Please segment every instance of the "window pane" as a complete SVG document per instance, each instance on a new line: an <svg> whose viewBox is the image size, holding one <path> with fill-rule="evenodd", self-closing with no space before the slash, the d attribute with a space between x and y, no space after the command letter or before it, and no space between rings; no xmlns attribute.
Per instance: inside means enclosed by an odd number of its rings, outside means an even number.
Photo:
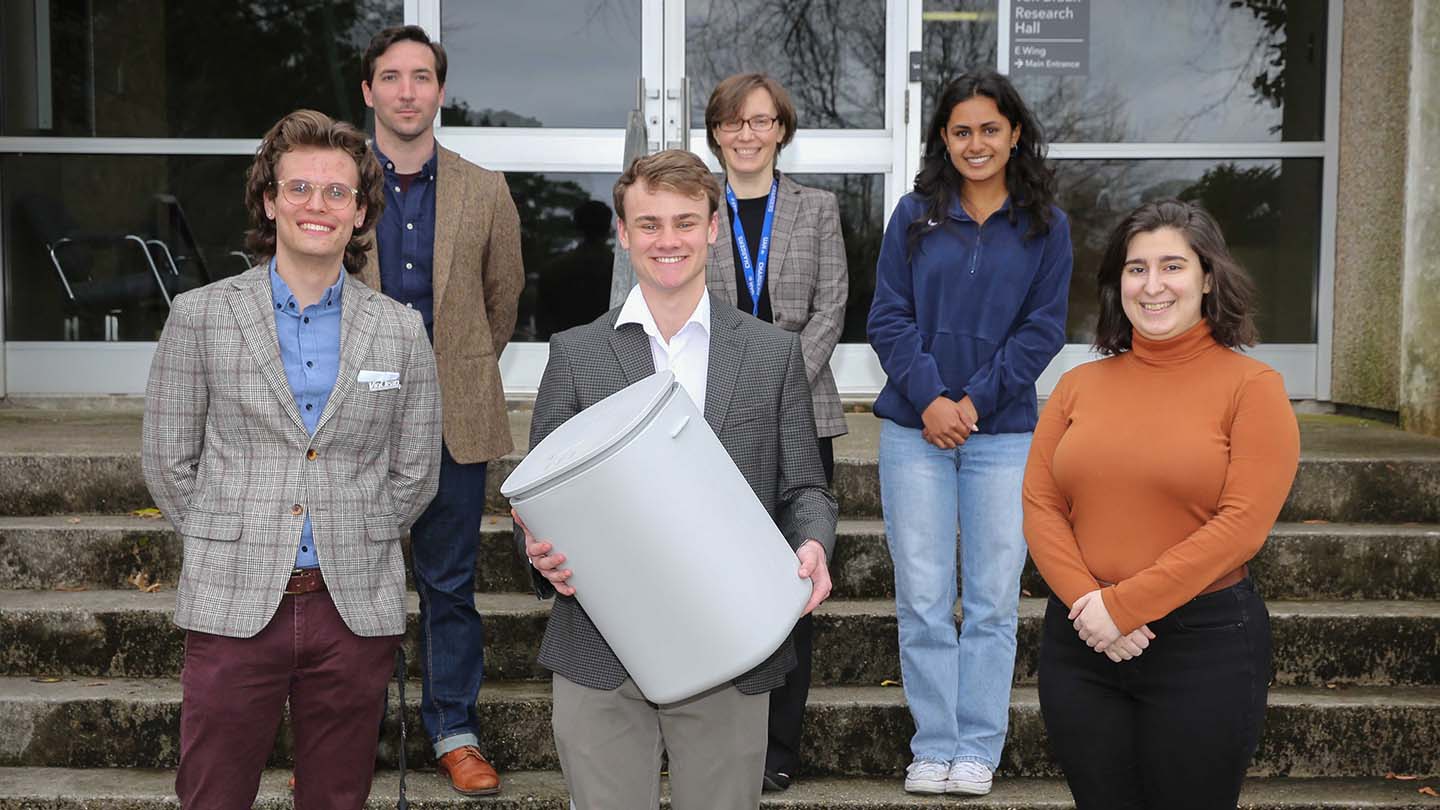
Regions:
<svg viewBox="0 0 1440 810"><path fill-rule="evenodd" d="M549 174L510 172L505 174L521 220L523 258L527 281L521 297L514 341L545 341L555 332L591 321L608 310L614 252L612 190L619 174L553 173Z"/></svg>
<svg viewBox="0 0 1440 810"><path fill-rule="evenodd" d="M362 126L367 116L360 89L362 53L374 31L404 21L402 0L364 0L316 3L296 0L238 3L227 0L193 0L165 3L154 0L91 0L85 3L56 1L46 4L0 3L0 77L5 92L0 110L0 134L161 138L258 137L283 114L306 106ZM50 10L44 19L35 20L34 7Z"/></svg>
<svg viewBox="0 0 1440 810"><path fill-rule="evenodd" d="M0 155L0 211L4 218L4 264L6 279L6 340L104 340L107 315L115 318L121 340L154 341L169 311L161 297L157 271L171 293L243 271L249 262L231 252L241 250L246 222L243 204L244 175L252 160L247 157L64 155ZM165 243L141 245L135 238ZM53 262L48 248L56 248Z"/></svg>
<svg viewBox="0 0 1440 810"><path fill-rule="evenodd" d="M883 0L687 0L686 7L686 72L692 83L692 120L696 128L703 128L705 107L710 93L721 80L738 72L767 72L783 84L796 105L799 128L851 129L884 129L886 16Z"/></svg>
<svg viewBox="0 0 1440 810"><path fill-rule="evenodd" d="M482 3L447 0L441 4L442 37L449 60L445 105L441 112L443 126L473 126L623 128L636 102L637 82L641 74L641 0L528 0L524 2Z"/></svg>
<svg viewBox="0 0 1440 810"><path fill-rule="evenodd" d="M1075 255L1075 266L1071 289L1067 330L1069 343L1091 343L1097 314L1095 278L1109 231L1136 206L1145 201L1171 196L1199 202L1218 219L1232 254L1256 281L1259 294L1258 326L1264 343L1313 343L1316 339L1316 292L1318 280L1321 168L1320 159L1218 161L1202 160L1056 161L1060 187L1059 205L1070 217Z"/></svg>
<svg viewBox="0 0 1440 810"><path fill-rule="evenodd" d="M1091 4L1088 76L1018 76L1016 86L1054 142L1254 142L1322 140L1323 136L1327 3L1278 0L1238 0L1219 4L1211 0L1177 0L1161 3L1144 0L1117 0ZM972 67L996 65L996 5L995 0L926 0L923 13L924 85L922 112L927 123L936 97L948 80Z"/></svg>
<svg viewBox="0 0 1440 810"><path fill-rule="evenodd" d="M845 246L849 279L848 298L841 341L864 343L866 339L865 325L874 292L876 266L884 229L884 174L792 174L792 178L802 185L829 190L836 194L841 220L841 231Z"/></svg>

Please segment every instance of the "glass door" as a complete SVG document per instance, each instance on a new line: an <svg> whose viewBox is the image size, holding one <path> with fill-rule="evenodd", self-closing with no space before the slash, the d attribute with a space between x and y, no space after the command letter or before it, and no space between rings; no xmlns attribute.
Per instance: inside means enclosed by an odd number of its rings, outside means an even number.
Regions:
<svg viewBox="0 0 1440 810"><path fill-rule="evenodd" d="M520 211L527 282L516 332L501 361L507 393L523 395L535 391L548 354L547 339L556 330L593 319L607 309L613 235L610 191L627 153L686 147L720 170L706 143L703 112L711 89L724 77L742 71L764 71L778 78L794 97L800 121L795 139L782 155L779 167L804 184L833 190L839 199L851 275L851 298L845 332L834 362L842 391L864 394L879 390L873 354L864 343L864 320L873 287L873 270L886 215L909 182L907 145L919 131L907 118L906 52L912 16L918 32L918 5L912 0L542 0L503 5L427 0L407 7L407 18L439 34L450 60L438 138L477 164L505 172Z"/></svg>

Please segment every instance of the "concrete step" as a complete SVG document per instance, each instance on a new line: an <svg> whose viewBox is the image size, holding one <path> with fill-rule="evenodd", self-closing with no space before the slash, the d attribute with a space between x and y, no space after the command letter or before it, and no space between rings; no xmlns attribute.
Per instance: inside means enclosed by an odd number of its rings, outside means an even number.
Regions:
<svg viewBox="0 0 1440 810"><path fill-rule="evenodd" d="M13 409L0 414L0 516L125 511L150 504L141 478L138 454L140 421L136 416L77 411L28 411ZM1299 474L1280 519L1290 521L1321 519L1339 522L1440 522L1440 439L1403 432L1384 424L1342 417L1300 416L1302 455ZM879 419L864 413L846 415L850 433L836 441L836 493L844 517L874 517L881 514L876 460ZM524 453L519 451L491 463L487 477L488 506L494 513L509 513L498 487ZM510 426L518 448L526 447L529 412L511 411Z"/></svg>
<svg viewBox="0 0 1440 810"><path fill-rule="evenodd" d="M174 810L173 770L26 768L0 768L0 810L90 810L101 806L113 810ZM1417 792L1422 786L1440 790L1440 780L1253 778L1244 785L1239 810L1350 810L1361 806L1370 810L1433 810L1437 801ZM503 772L501 795L470 800L453 793L446 780L427 769L407 774L407 798L430 810L476 808L491 810L569 810L564 778L556 771ZM760 807L793 810L885 810L932 807L946 800L905 794L897 778L851 779L800 779L788 792L763 795ZM964 807L979 810L1067 810L1075 806L1062 779L1001 778L988 796L963 799ZM293 805L286 784L290 770L270 770L262 778L256 810L287 810ZM377 772L367 808L379 810L393 809L398 791L398 774L393 771ZM662 783L663 805L668 807L668 784Z"/></svg>
<svg viewBox="0 0 1440 810"><path fill-rule="evenodd" d="M183 632L172 624L173 593L129 591L68 592L0 591L0 675L34 674L145 678L177 676L183 656ZM1440 602L1407 601L1309 602L1271 601L1276 683L1286 685L1440 685ZM901 678L893 601L833 599L817 610L813 682L820 685L873 685ZM549 675L535 663L550 604L524 594L477 594L476 603L486 621L486 666L489 679L543 679ZM1020 684L1034 683L1045 600L1021 599L1016 678ZM412 669L418 675L416 598L410 595L408 654Z"/></svg>
<svg viewBox="0 0 1440 810"><path fill-rule="evenodd" d="M1278 523L1251 567L1263 593L1273 599L1440 599L1440 525L1332 524ZM73 587L128 588L135 573L143 572L153 581L173 584L178 577L183 548L168 521L121 515L79 515L75 516L0 517L0 589ZM894 576L882 521L875 519L841 520L836 556L831 565L838 595L860 598L893 598ZM530 589L528 569L518 561L512 544L510 517L495 515L484 520L477 571L477 592L518 592ZM1034 597L1049 593L1032 564L1026 567L1021 587Z"/></svg>
<svg viewBox="0 0 1440 810"><path fill-rule="evenodd" d="M177 680L80 679L49 683L23 678L0 678L0 720L8 733L0 738L0 766L166 768L176 765L181 687ZM1440 687L1271 690L1264 732L1251 776L1366 777L1387 773L1440 774ZM900 689L875 687L829 687L812 689L804 736L808 774L816 776L898 776L909 759L908 741L914 729ZM503 682L486 685L478 702L483 750L501 770L554 770L557 766L549 723L550 700L548 683ZM1021 686L1012 695L1009 741L1001 763L1002 776L1054 777L1060 774L1047 752L1035 689ZM270 762L275 768L289 765L292 750L285 724ZM396 734L391 717L381 747L380 760L393 768ZM414 763L429 759L423 735L411 735L408 753ZM407 687L407 722L418 723L418 683Z"/></svg>

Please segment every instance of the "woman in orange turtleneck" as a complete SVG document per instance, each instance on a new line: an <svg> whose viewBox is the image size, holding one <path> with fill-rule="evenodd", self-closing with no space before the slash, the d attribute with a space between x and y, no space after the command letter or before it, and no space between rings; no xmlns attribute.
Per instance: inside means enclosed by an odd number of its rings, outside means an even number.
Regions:
<svg viewBox="0 0 1440 810"><path fill-rule="evenodd" d="M1266 538L1290 488L1298 464L1298 428L1279 373L1235 350L1257 342L1252 317L1253 284L1230 256L1215 219L1197 205L1167 199L1136 208L1112 233L1098 273L1100 308L1096 348L1108 358L1078 367L1062 377L1038 420L1024 481L1025 532L1031 555L1052 591L1041 641L1039 694L1046 731L1079 808L1234 808L1263 720L1272 654L1268 614L1245 568Z"/></svg>

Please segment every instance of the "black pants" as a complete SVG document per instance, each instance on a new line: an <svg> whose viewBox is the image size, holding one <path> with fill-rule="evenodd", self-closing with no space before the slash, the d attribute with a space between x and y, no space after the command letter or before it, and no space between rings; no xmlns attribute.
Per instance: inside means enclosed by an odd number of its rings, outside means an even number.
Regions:
<svg viewBox="0 0 1440 810"><path fill-rule="evenodd" d="M1039 663L1039 697L1048 739L1080 810L1234 810L1244 775L1255 751L1263 721L1271 664L1271 636L1268 612L1249 578L1231 587L1195 599L1148 626L1157 636L1139 658L1116 664L1081 642L1061 601L1051 596L1046 614Z"/></svg>
<svg viewBox="0 0 1440 810"><path fill-rule="evenodd" d="M804 713L811 681L813 630L812 616L807 614L799 619L792 633L797 662L796 667L787 674L785 684L771 691L768 724L768 742L765 767L767 771L773 771L795 776L800 770L800 745ZM818 442L827 485L833 483L834 464L833 455L833 440L829 437L820 437ZM833 570L833 560L826 560Z"/></svg>

